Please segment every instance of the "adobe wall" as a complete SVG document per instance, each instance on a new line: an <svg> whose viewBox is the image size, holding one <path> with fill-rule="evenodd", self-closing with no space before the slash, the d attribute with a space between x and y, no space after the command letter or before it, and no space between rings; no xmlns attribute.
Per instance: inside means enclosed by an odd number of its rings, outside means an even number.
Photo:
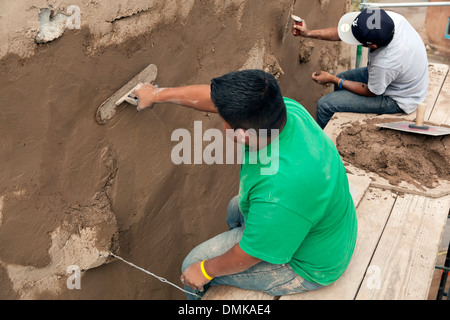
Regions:
<svg viewBox="0 0 450 320"><path fill-rule="evenodd" d="M302 40L291 35L289 17L292 0L269 1L249 0L91 1L28 0L0 2L0 17L0 181L0 299L184 299L184 293L120 262L107 259L110 250L128 260L179 285L180 270L183 259L194 246L226 230L225 215L228 202L238 191L239 165L173 165L171 151L175 144L170 138L175 129L184 128L192 132L194 121L202 121L203 130L223 127L217 115L204 114L167 104L139 113L131 107L124 110L109 125L101 126L94 121L95 111L101 103L149 64L156 64L159 71L157 81L159 87L206 83L213 77L242 68L261 68L278 76L284 95L300 101L315 117L315 102L332 88L314 84L310 74L321 69L336 73L350 67L349 47L338 43ZM297 0L293 12L303 17L312 29L336 26L347 6L346 1ZM80 28L53 30L56 38L42 36L42 9L50 9L49 14L55 22L75 3L81 10ZM81 289L68 290L68 268L74 264L82 270ZM307 60L299 62L299 52Z"/></svg>

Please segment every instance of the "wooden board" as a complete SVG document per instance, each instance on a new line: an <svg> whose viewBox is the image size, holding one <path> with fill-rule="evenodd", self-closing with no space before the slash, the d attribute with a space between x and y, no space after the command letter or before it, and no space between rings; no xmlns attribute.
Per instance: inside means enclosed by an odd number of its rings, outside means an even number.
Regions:
<svg viewBox="0 0 450 320"><path fill-rule="evenodd" d="M425 119L430 119L430 117L434 111L436 103L439 99L444 82L448 74L449 70L449 66L444 64L438 64L432 63L434 64L429 64L429 85L427 97L426 102L427 107L426 109L427 111L425 115ZM443 123L439 121L438 123Z"/></svg>
<svg viewBox="0 0 450 320"><path fill-rule="evenodd" d="M280 300L351 300L355 298L380 237L382 233L397 196L389 191L376 189L368 191L357 208L358 232L356 247L351 261L346 271L341 278L331 285L315 291L292 295L281 296Z"/></svg>
<svg viewBox="0 0 450 320"><path fill-rule="evenodd" d="M439 246L446 223L450 205L450 196L439 199L434 199L421 196L406 194L408 195L398 197L376 250L356 299L369 300L419 299L423 301L427 298ZM374 213L378 214L382 211L377 209Z"/></svg>
<svg viewBox="0 0 450 320"><path fill-rule="evenodd" d="M358 176L351 174L347 174L349 185L350 192L355 206L357 208L362 199L370 185L371 181L371 179L365 176Z"/></svg>
<svg viewBox="0 0 450 320"><path fill-rule="evenodd" d="M429 116L429 121L438 124L442 124L450 126L450 75L447 76L441 90L438 98L435 105L432 113L430 117Z"/></svg>

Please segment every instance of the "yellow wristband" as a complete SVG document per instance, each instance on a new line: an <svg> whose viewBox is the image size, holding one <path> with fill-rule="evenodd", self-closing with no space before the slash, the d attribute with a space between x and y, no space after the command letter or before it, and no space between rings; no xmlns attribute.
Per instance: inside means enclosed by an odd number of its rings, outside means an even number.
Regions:
<svg viewBox="0 0 450 320"><path fill-rule="evenodd" d="M206 278L207 278L210 282L213 278L209 276L206 272L204 265L204 264L206 260L203 260L201 263L200 268L201 266L201 270L203 274L205 277Z"/></svg>

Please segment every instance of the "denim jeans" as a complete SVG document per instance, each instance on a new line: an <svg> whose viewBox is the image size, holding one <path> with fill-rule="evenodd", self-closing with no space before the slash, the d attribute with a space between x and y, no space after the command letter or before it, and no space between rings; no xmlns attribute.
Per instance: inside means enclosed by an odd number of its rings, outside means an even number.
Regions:
<svg viewBox="0 0 450 320"><path fill-rule="evenodd" d="M248 290L261 291L274 296L278 296L304 292L321 288L323 286L308 281L299 276L288 264L275 265L265 262L261 262L247 270L240 273L214 278L204 289L202 293L185 286L186 290L202 296L210 286L219 285L226 285L233 286ZM201 244L192 250L183 262L182 273L193 263L216 257L225 253L239 242L245 229L244 220L238 206L238 197L236 196L230 201L227 212L227 222L229 230ZM187 293L188 300L194 300L199 298Z"/></svg>
<svg viewBox="0 0 450 320"><path fill-rule="evenodd" d="M356 94L344 89L341 89L337 86L335 86L334 91L320 99L317 104L317 121L323 130L335 112L341 112L366 113L383 114L403 113L403 111L393 99L383 95L372 97L367 97ZM350 70L339 74L336 76L348 80L368 84L368 67Z"/></svg>

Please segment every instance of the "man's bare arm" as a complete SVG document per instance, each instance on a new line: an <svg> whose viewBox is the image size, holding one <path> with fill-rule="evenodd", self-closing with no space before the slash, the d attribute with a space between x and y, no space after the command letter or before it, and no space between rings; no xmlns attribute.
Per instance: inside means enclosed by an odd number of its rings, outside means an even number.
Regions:
<svg viewBox="0 0 450 320"><path fill-rule="evenodd" d="M240 248L239 244L237 244L227 252L221 256L216 257L209 260L205 262L205 269L214 277L222 276L232 274L239 273L248 269L253 266L262 261L262 260L256 258L247 254Z"/></svg>
<svg viewBox="0 0 450 320"><path fill-rule="evenodd" d="M330 83L339 86L340 83L342 88L359 95L369 97L375 97L376 95L370 91L367 84L359 82L342 79L328 73L328 72L323 71L313 73L312 78L316 83L321 84L326 84Z"/></svg>
<svg viewBox="0 0 450 320"><path fill-rule="evenodd" d="M159 88L149 84L145 84L134 92L139 101L138 110L142 110L155 104L164 103L172 103L205 112L217 113L218 112L211 99L211 90L209 85L194 85L181 87L167 88Z"/></svg>
<svg viewBox="0 0 450 320"><path fill-rule="evenodd" d="M345 80L342 84L343 89L345 89L349 91L362 96L370 97L374 97L377 95L370 91L368 86L367 84L353 81Z"/></svg>
<svg viewBox="0 0 450 320"><path fill-rule="evenodd" d="M303 21L303 25L294 25L293 28L299 31L301 36L308 38L331 41L339 41L341 40L339 36L337 27L327 28L328 29L309 30L307 26L305 21Z"/></svg>

